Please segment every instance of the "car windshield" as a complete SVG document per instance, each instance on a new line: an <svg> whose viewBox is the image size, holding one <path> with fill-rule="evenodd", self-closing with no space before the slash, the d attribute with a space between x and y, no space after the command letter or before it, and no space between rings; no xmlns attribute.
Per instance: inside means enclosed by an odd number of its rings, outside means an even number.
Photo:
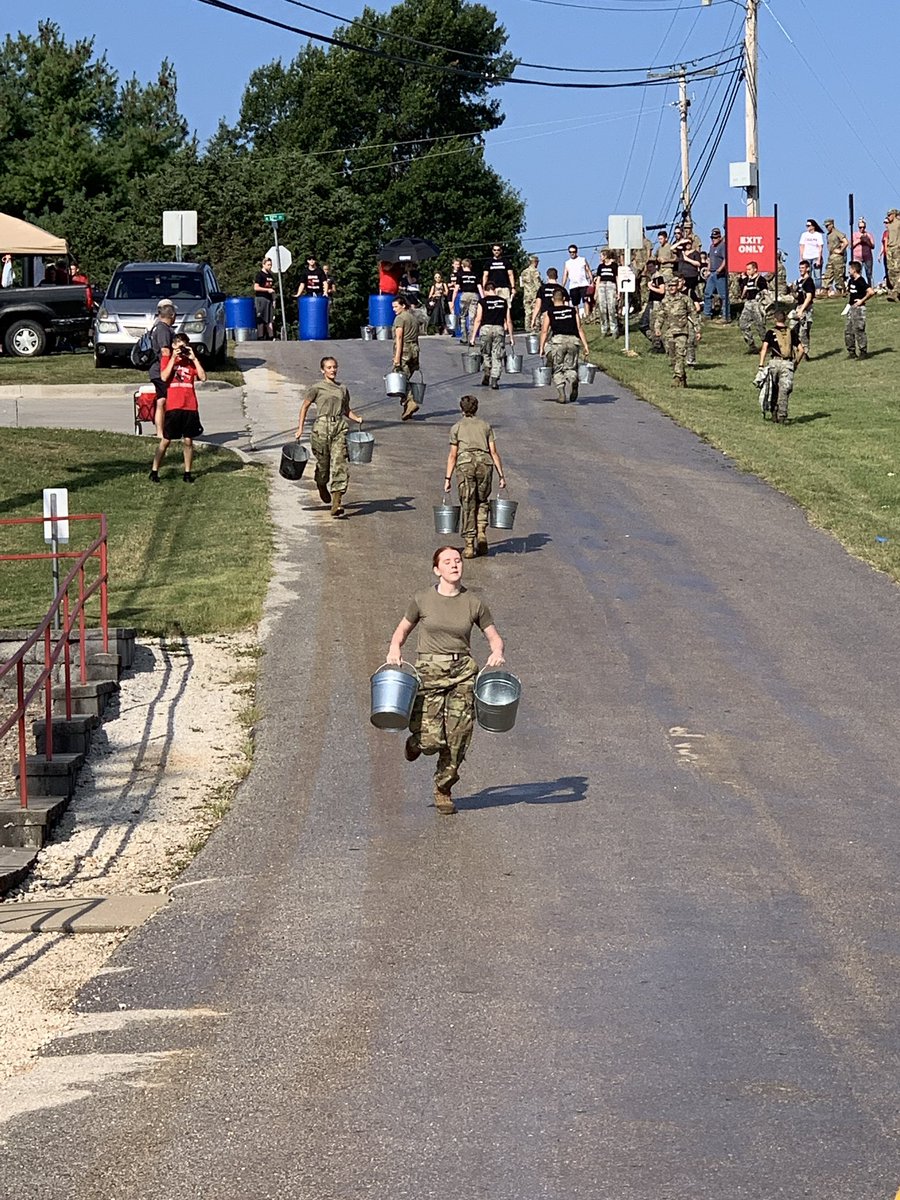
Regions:
<svg viewBox="0 0 900 1200"><path fill-rule="evenodd" d="M154 272L146 271L127 271L116 275L107 294L107 299L114 300L157 301L164 298L179 299L202 299L204 295L203 280L201 273L169 271Z"/></svg>

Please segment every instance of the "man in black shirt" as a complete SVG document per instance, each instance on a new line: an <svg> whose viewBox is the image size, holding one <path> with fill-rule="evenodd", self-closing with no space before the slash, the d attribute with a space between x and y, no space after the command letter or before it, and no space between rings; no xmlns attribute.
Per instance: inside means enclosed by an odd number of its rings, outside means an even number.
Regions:
<svg viewBox="0 0 900 1200"><path fill-rule="evenodd" d="M479 300L482 294L482 289L470 258L463 258L454 280L454 289L449 303L452 310L458 295L460 299L460 324L463 338L470 335L477 315Z"/></svg>
<svg viewBox="0 0 900 1200"><path fill-rule="evenodd" d="M558 283L558 272L556 268L548 268L547 273L547 281L543 284L539 288L532 312L532 326L539 326L544 314L553 307L553 295L555 291L561 290L566 301L570 299L568 291Z"/></svg>
<svg viewBox="0 0 900 1200"><path fill-rule="evenodd" d="M845 322L845 344L850 358L866 359L868 355L867 333L866 329L867 301L875 293L862 274L862 265L860 261L855 260L850 263L847 289L848 301Z"/></svg>
<svg viewBox="0 0 900 1200"><path fill-rule="evenodd" d="M496 295L506 300L507 304L511 305L516 286L515 277L513 270L503 255L503 249L501 245L496 244L492 246L492 258L486 265L483 273L482 288L485 289L489 279L493 284Z"/></svg>
<svg viewBox="0 0 900 1200"><path fill-rule="evenodd" d="M295 298L299 298L304 294L316 296L326 295L327 277L322 269L317 263L315 255L308 255L305 269L301 273L299 285Z"/></svg>
<svg viewBox="0 0 900 1200"><path fill-rule="evenodd" d="M494 390L498 390L501 371L505 338L508 334L511 346L514 350L514 337L509 304L503 297L497 294L492 281L488 276L484 284L484 294L478 305L478 311L470 338L470 345L474 346L476 336L480 335L480 344L482 359L482 386L489 386Z"/></svg>
<svg viewBox="0 0 900 1200"><path fill-rule="evenodd" d="M274 312L275 280L272 271L272 261L268 257L263 260L261 270L255 275L254 284L255 314L257 325L257 335L259 340L274 339Z"/></svg>
<svg viewBox="0 0 900 1200"><path fill-rule="evenodd" d="M765 319L762 306L762 298L767 289L767 283L765 277L759 273L758 265L755 261L747 262L746 273L739 276L738 285L740 298L743 302L743 308L739 320L739 326L747 347L747 354L757 354L756 337L762 338L765 331Z"/></svg>
<svg viewBox="0 0 900 1200"><path fill-rule="evenodd" d="M816 292L816 288L811 272L811 264L809 260L803 259L799 265L800 276L794 286L795 312L795 321L799 330L800 343L804 348L808 358L810 355L810 345L811 327L813 319L813 308Z"/></svg>
<svg viewBox="0 0 900 1200"><path fill-rule="evenodd" d="M551 308L543 314L542 320L539 352L543 355L549 339L550 344L546 362L552 369L552 380L557 389L557 401L563 405L567 402L566 385L571 384L569 399L576 400L578 395L578 374L579 342L585 353L585 361L589 360L589 350L581 324L577 309L560 286L554 290Z"/></svg>

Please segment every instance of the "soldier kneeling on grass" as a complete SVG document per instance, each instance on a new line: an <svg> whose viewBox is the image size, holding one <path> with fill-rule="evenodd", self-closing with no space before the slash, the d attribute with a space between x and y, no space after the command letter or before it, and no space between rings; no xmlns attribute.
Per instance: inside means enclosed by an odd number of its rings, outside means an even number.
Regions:
<svg viewBox="0 0 900 1200"><path fill-rule="evenodd" d="M795 366L804 358L806 351L800 340L800 327L787 328L787 311L782 305L775 310L774 327L766 332L763 338L759 361L759 369L755 381L756 385L761 388L761 402L764 414L769 410L775 423L787 423L789 397L792 393ZM771 361L767 366L766 361L771 353Z"/></svg>

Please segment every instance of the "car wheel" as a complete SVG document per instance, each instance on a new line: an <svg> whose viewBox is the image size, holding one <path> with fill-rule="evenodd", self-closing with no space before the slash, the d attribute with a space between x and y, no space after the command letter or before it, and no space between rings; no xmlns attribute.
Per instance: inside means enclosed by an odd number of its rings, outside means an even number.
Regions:
<svg viewBox="0 0 900 1200"><path fill-rule="evenodd" d="M11 356L27 358L36 357L46 352L47 344L47 335L44 329L38 322L27 319L21 319L11 323L6 332L4 340L5 349Z"/></svg>

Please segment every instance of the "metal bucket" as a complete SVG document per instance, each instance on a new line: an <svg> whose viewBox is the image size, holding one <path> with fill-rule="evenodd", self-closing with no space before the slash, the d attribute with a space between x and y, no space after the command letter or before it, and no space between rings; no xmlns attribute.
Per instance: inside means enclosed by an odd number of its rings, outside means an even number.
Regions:
<svg viewBox="0 0 900 1200"><path fill-rule="evenodd" d="M532 333L526 336L526 347L529 354L535 355L539 353L540 339L540 335Z"/></svg>
<svg viewBox="0 0 900 1200"><path fill-rule="evenodd" d="M485 669L477 677L474 690L475 710L478 726L487 731L497 733L507 732L514 727L522 691L522 685L518 678L509 672L501 669Z"/></svg>
<svg viewBox="0 0 900 1200"><path fill-rule="evenodd" d="M347 441L348 459L350 463L359 465L371 463L373 455L374 443L374 435L370 433L361 431L350 431L347 435Z"/></svg>
<svg viewBox="0 0 900 1200"><path fill-rule="evenodd" d="M257 328L235 328L232 332L233 339L236 343L240 343L257 340Z"/></svg>
<svg viewBox="0 0 900 1200"><path fill-rule="evenodd" d="M581 363L578 368L578 377L580 382L589 384L593 383L596 372L598 368L595 364L589 363Z"/></svg>
<svg viewBox="0 0 900 1200"><path fill-rule="evenodd" d="M506 372L509 374L518 374L522 372L524 357L523 355L513 353L512 351L508 351L506 355L505 362Z"/></svg>
<svg viewBox="0 0 900 1200"><path fill-rule="evenodd" d="M295 481L300 479L309 459L309 453L305 446L296 441L287 443L283 446L279 470L280 475L288 480Z"/></svg>
<svg viewBox="0 0 900 1200"><path fill-rule="evenodd" d="M416 381L410 380L409 385L409 390L415 402L421 406L424 402L426 388L427 386L424 381Z"/></svg>
<svg viewBox="0 0 900 1200"><path fill-rule="evenodd" d="M492 528L508 530L513 529L517 507L517 503L501 496L489 501L490 518L489 523Z"/></svg>
<svg viewBox="0 0 900 1200"><path fill-rule="evenodd" d="M545 387L550 385L552 381L552 368L546 364L532 369L534 387Z"/></svg>
<svg viewBox="0 0 900 1200"><path fill-rule="evenodd" d="M458 533L461 520L461 506L451 504L448 499L433 507L435 532L440 535L448 535Z"/></svg>
<svg viewBox="0 0 900 1200"><path fill-rule="evenodd" d="M463 370L467 373L476 373L482 370L482 358L480 354L466 352L462 354Z"/></svg>
<svg viewBox="0 0 900 1200"><path fill-rule="evenodd" d="M392 371L384 376L385 387L385 391L388 396L398 395L405 396L408 390L408 379L401 371Z"/></svg>
<svg viewBox="0 0 900 1200"><path fill-rule="evenodd" d="M371 678L371 723L378 728L397 731L407 729L419 685L419 678L413 666L402 662L400 668L384 664Z"/></svg>
<svg viewBox="0 0 900 1200"><path fill-rule="evenodd" d="M362 341L370 341L375 340L375 332L372 326L365 325L361 327L360 331Z"/></svg>
<svg viewBox="0 0 900 1200"><path fill-rule="evenodd" d="M375 333L375 340L391 340L392 336L392 326L379 326L374 327Z"/></svg>

